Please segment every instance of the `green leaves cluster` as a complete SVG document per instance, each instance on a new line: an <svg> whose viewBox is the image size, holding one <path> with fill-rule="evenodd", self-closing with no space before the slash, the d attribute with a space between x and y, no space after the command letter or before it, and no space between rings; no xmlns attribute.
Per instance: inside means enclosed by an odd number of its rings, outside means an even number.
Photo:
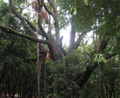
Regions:
<svg viewBox="0 0 120 98"><path fill-rule="evenodd" d="M103 55L101 54L95 54L95 58L94 58L93 62L98 62L98 63L102 62L106 63L107 62Z"/></svg>
<svg viewBox="0 0 120 98"><path fill-rule="evenodd" d="M55 94L57 98L66 98L71 96L75 96L74 97L78 94L80 89L74 80L74 78L76 75L77 74L81 72L81 76L83 71L84 72L85 71L85 67L84 64L86 61L87 60L84 55L82 55L80 50L74 50L76 51L71 51L68 55L68 56L61 60L55 61L56 62L50 61L47 65L48 69L49 67L49 71L48 82L49 80L53 81L50 87L50 88L54 90L55 91L51 94L53 95Z"/></svg>

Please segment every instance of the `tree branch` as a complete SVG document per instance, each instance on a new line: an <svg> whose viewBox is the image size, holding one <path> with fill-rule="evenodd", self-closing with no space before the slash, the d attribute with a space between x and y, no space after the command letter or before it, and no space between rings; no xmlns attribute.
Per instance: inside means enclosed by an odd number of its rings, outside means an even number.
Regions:
<svg viewBox="0 0 120 98"><path fill-rule="evenodd" d="M116 53L112 53L114 54L108 54L104 56L106 60L107 59L108 59L118 54Z"/></svg>
<svg viewBox="0 0 120 98"><path fill-rule="evenodd" d="M27 39L32 41L41 43L45 44L49 44L48 43L46 40L42 40L35 38L37 37L32 37L28 35L20 33L16 31L15 31L12 29L8 27L5 27L0 25L0 29L5 32L7 33L16 35Z"/></svg>
<svg viewBox="0 0 120 98"><path fill-rule="evenodd" d="M108 31L104 36L102 40L100 45L97 50L97 53L101 53L106 47L108 43L109 40L108 35Z"/></svg>
<svg viewBox="0 0 120 98"><path fill-rule="evenodd" d="M49 14L49 20L47 16L46 20L48 23L48 32L51 36L51 29L52 27L51 22L51 18Z"/></svg>
<svg viewBox="0 0 120 98"><path fill-rule="evenodd" d="M95 68L98 67L98 64L94 62L93 63L94 58L94 54L97 53L101 53L106 47L108 43L108 38L106 38L107 36L107 34L106 34L103 39L99 47L98 51L95 51L92 53L90 61L88 63L88 67L87 65L86 69L84 73L83 72L81 76L80 74L78 78L77 76L77 80L76 78L75 80L80 87L82 88L86 82L87 82ZM114 56L118 54L114 53L112 54L107 54L105 57L104 55L105 59L109 59Z"/></svg>
<svg viewBox="0 0 120 98"><path fill-rule="evenodd" d="M14 9L12 4L12 1L10 0L10 8L11 8L11 10L16 17L19 18L24 26L31 34L36 37L36 34L33 32L36 31L36 29L35 26L29 20L23 18L21 15L18 14ZM43 34L41 33L41 31L39 31L38 33L43 36ZM28 23L29 26L27 26L27 24L25 22L26 21ZM30 28L29 27L30 26ZM33 30L35 30L33 31ZM31 28L31 29L30 28Z"/></svg>
<svg viewBox="0 0 120 98"><path fill-rule="evenodd" d="M87 82L91 75L93 71L97 66L97 64L94 64L95 67L91 66L89 66L87 67L85 72L77 79L76 78L77 82L76 80L78 86L81 88L83 87L86 82Z"/></svg>
<svg viewBox="0 0 120 98"><path fill-rule="evenodd" d="M83 36L85 33L86 32L82 33L83 34L79 35L79 37L75 43L75 48L76 50L79 46L83 38Z"/></svg>
<svg viewBox="0 0 120 98"><path fill-rule="evenodd" d="M55 21L55 17L51 11L49 11L47 7L43 1L44 0L41 0L42 3L45 9L53 18ZM50 0L48 0L48 1L49 1Z"/></svg>
<svg viewBox="0 0 120 98"><path fill-rule="evenodd" d="M54 11L54 16L52 13L53 17L54 21L55 21L54 25L55 27L56 39L57 43L59 43L60 37L60 30L59 26L58 17L57 9L53 3L54 2L52 2L49 0L48 1L53 9ZM43 1L44 0L41 0L44 6L45 7L46 7L45 9L47 10L47 8L45 5Z"/></svg>
<svg viewBox="0 0 120 98"><path fill-rule="evenodd" d="M48 36L46 32L42 26L40 19L39 17L38 24L38 25L41 31L44 36L44 38L45 36L47 40L48 38Z"/></svg>
<svg viewBox="0 0 120 98"><path fill-rule="evenodd" d="M19 15L14 9L12 4L12 0L9 0L10 6L10 8L13 13L16 17L20 19L25 28L34 36L36 36L36 35L32 29L28 27L26 23L25 22L24 18Z"/></svg>
<svg viewBox="0 0 120 98"><path fill-rule="evenodd" d="M31 28L35 31L36 31L36 27L28 20L26 18L26 21ZM38 33L42 36L43 36L43 35L39 29Z"/></svg>
<svg viewBox="0 0 120 98"><path fill-rule="evenodd" d="M86 82L87 82L95 68L99 66L98 65L97 63L93 63L93 64L92 66L90 62L88 67L86 67L86 71L80 75L81 74L78 74L78 78L76 75L77 78L74 79L81 88L83 87ZM114 53L113 54L109 54L105 56L105 59L109 59L114 56L118 54ZM92 60L91 62L93 62Z"/></svg>
<svg viewBox="0 0 120 98"><path fill-rule="evenodd" d="M71 52L69 51L74 50L75 46L75 36L76 32L72 24L70 34L70 44L68 48L68 52Z"/></svg>

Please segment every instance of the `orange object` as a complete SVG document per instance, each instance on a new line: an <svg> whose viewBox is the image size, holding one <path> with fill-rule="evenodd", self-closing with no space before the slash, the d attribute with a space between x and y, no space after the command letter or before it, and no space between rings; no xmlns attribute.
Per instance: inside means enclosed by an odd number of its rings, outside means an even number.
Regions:
<svg viewBox="0 0 120 98"><path fill-rule="evenodd" d="M46 19L47 15L47 11L45 9L43 5L42 7L42 15L43 19Z"/></svg>
<svg viewBox="0 0 120 98"><path fill-rule="evenodd" d="M40 61L40 67L43 63L44 65L45 59L45 54L41 54L39 57ZM38 68L38 64L35 69L35 73L37 73Z"/></svg>
<svg viewBox="0 0 120 98"><path fill-rule="evenodd" d="M50 51L47 51L47 52L46 58L49 62L51 54Z"/></svg>

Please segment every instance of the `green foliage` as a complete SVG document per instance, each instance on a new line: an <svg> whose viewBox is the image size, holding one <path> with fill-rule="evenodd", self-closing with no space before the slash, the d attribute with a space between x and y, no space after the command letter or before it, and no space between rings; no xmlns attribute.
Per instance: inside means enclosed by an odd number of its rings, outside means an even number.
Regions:
<svg viewBox="0 0 120 98"><path fill-rule="evenodd" d="M24 95L28 95L34 93L34 95L37 89L36 88L36 76L34 72L35 68L35 63L30 60L36 58L35 54L36 48L34 43L25 39L17 37L17 36L12 35L8 35L0 31L0 95L3 92L8 91L9 94L16 93L22 93L24 97ZM21 90L22 88L22 92ZM8 88L10 89L7 89Z"/></svg>
<svg viewBox="0 0 120 98"><path fill-rule="evenodd" d="M85 31L88 32L92 30L93 30L98 34L103 36L106 32L109 32L111 36L117 35L116 34L117 32L119 27L119 23L120 9L120 1L118 0L110 0L110 2L109 2L106 0L105 2L100 0L101 1L91 0L93 1L87 0L59 0L60 7L60 11L64 11L65 12L61 14L64 15L64 19L68 19L72 26L73 25L78 33L79 31L80 33ZM66 12L67 14L65 17ZM99 27L99 31L98 29Z"/></svg>
<svg viewBox="0 0 120 98"><path fill-rule="evenodd" d="M24 4L29 2L29 0L13 0L13 4L15 5L15 3L18 7L20 4Z"/></svg>
<svg viewBox="0 0 120 98"><path fill-rule="evenodd" d="M76 51L72 51L67 57L66 56L63 60L55 61L56 62L50 61L47 65L49 69L49 73L50 75L48 76L48 80L49 80L53 81L50 87L50 88L54 90L52 94L52 95L56 95L57 97L58 98L62 98L60 97L64 98L72 96L75 96L73 97L77 96L78 92L80 89L74 80L73 80L75 75L79 73L80 71L81 73L85 71L84 66L83 64L85 63L85 59L84 55L82 55L80 50L74 50Z"/></svg>
<svg viewBox="0 0 120 98"><path fill-rule="evenodd" d="M98 63L102 62L106 63L107 62L105 58L104 58L102 54L95 54L95 58L94 58L93 62L98 62Z"/></svg>
<svg viewBox="0 0 120 98"><path fill-rule="evenodd" d="M120 67L120 63L118 62L120 62L117 58L119 57L117 56L114 58L110 58L112 59L107 60L107 62L103 64L104 63L100 63L101 71L100 70L101 84L101 88L102 92L101 90L102 98L104 97L111 96L115 95L113 96L119 96L119 88L120 76L119 78L120 73L119 69ZM80 96L81 94L80 98L97 98L99 94L98 79L98 70L94 70L93 74L92 75L84 87L84 88L79 91Z"/></svg>
<svg viewBox="0 0 120 98"><path fill-rule="evenodd" d="M3 2L2 6L0 2L0 24L3 25L4 25L7 20L5 16L7 16L9 11L8 5L4 3ZM3 18L3 16L4 16L4 17ZM5 22L5 20L6 20L6 21Z"/></svg>
<svg viewBox="0 0 120 98"><path fill-rule="evenodd" d="M58 19L60 24L60 29L65 28L69 25L73 25L78 33L88 32L92 30L102 39L105 34L108 33L110 39L107 47L104 52L107 54L115 52L119 53L120 51L119 47L120 41L120 22L119 24L120 18L120 0L90 0L57 0L55 5L59 8L58 16L59 15ZM36 59L36 44L32 42L16 36L12 35L4 34L6 33L0 31L0 93L8 91L8 93L22 93L23 97L27 96L29 98L37 93L36 76L34 73L36 62L32 61L32 60ZM74 79L78 73L81 77L86 70L86 66L89 67L87 62L91 59L89 55L94 51L94 43L89 45L85 44L86 50L86 55L85 55L82 47L80 45L79 49L70 52L67 56L60 60L54 62L54 61L47 62L47 85L48 95L47 97L51 96L55 96L58 98L98 98L98 84L97 79L98 77L96 69L93 74L87 82L83 89L79 87ZM102 54L96 54L93 62L98 62L102 67L101 62L104 62L103 70L100 75L104 81L101 81L103 87L102 89L104 92L105 98L108 98L111 94L119 97L120 75L119 69L120 69L119 60L119 56L116 57L109 60L106 60ZM15 17L9 10L8 4L2 3L4 1L0 0L0 25L11 27L15 30L23 32L21 33L30 34L24 28L20 20ZM23 11L30 2L27 0L13 0L13 4L15 5L15 9L19 14L24 16L27 20L31 19L28 12L23 14ZM41 81L42 79L41 86L42 84L41 91L41 95L43 92L43 71L42 69ZM109 51L112 41L113 43L112 47ZM33 20L33 25L35 25L34 17ZM53 23L51 28L54 29Z"/></svg>
<svg viewBox="0 0 120 98"><path fill-rule="evenodd" d="M3 3L3 0L0 0L0 5L4 4Z"/></svg>

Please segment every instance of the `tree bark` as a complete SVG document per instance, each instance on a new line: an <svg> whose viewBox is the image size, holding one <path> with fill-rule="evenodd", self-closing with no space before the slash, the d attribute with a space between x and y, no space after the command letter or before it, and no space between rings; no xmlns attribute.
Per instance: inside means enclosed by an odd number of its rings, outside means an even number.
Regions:
<svg viewBox="0 0 120 98"><path fill-rule="evenodd" d="M49 41L48 46L50 50L52 59L55 60L57 60L62 59L62 55L63 57L62 52L59 46L59 45L52 36L53 35L49 35L48 38Z"/></svg>
<svg viewBox="0 0 120 98"><path fill-rule="evenodd" d="M104 41L103 41L102 42L98 49L100 51L93 52L93 55L92 53L91 58L89 62L88 61L88 66L86 68L85 72L81 73L83 74L81 75L75 80L79 87L82 88L87 81L90 77L95 68L98 67L98 64L93 62L95 52L96 53L101 53L101 51L102 51L106 48L107 44L108 41L106 41L105 40L104 38ZM115 53L113 54L109 54L105 56L105 59L108 59L116 55ZM105 41L105 44L104 42ZM103 45L103 46L102 47L102 45Z"/></svg>
<svg viewBox="0 0 120 98"><path fill-rule="evenodd" d="M54 23L56 36L56 41L59 45L60 35L60 31L58 18L57 8L55 7L54 3L49 0L48 1L50 4L54 12L54 20L55 22Z"/></svg>
<svg viewBox="0 0 120 98"><path fill-rule="evenodd" d="M38 72L38 77L37 75L38 83L38 98L40 98L40 78L41 68L39 54L39 42L37 42L37 60ZM37 37L39 40L38 29L38 13L36 11L36 25Z"/></svg>
<svg viewBox="0 0 120 98"><path fill-rule="evenodd" d="M46 64L44 62L44 98L47 98L47 89L46 86L47 88L46 81Z"/></svg>
<svg viewBox="0 0 120 98"><path fill-rule="evenodd" d="M103 67L103 63L100 64L102 64L101 67L101 76L102 74L101 79L101 94L102 98L105 98L104 87L104 78Z"/></svg>
<svg viewBox="0 0 120 98"><path fill-rule="evenodd" d="M83 75L79 77L76 82L79 87L82 88L87 81L90 77L92 73L97 66L97 64L96 62L93 66L89 66L85 69L87 70L82 74Z"/></svg>
<svg viewBox="0 0 120 98"><path fill-rule="evenodd" d="M99 88L98 86L99 90L99 94L98 98L101 98L101 81L100 68L100 64L98 62L98 84Z"/></svg>
<svg viewBox="0 0 120 98"><path fill-rule="evenodd" d="M72 25L70 35L70 46L69 44L68 52L71 52L69 51L74 50L75 46L75 32L76 34L74 27Z"/></svg>

